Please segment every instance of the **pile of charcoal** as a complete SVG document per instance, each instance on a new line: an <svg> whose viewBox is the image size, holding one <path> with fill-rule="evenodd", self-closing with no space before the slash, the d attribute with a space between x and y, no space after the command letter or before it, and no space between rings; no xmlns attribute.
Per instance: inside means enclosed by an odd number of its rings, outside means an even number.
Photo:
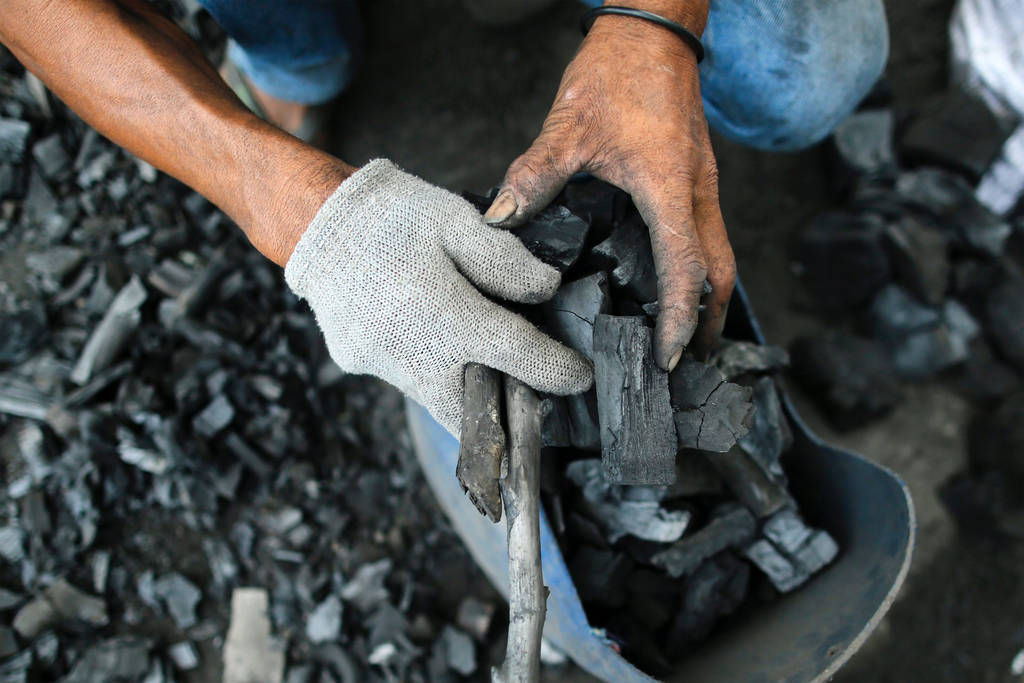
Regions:
<svg viewBox="0 0 1024 683"><path fill-rule="evenodd" d="M953 482L946 496L958 511L995 510L999 521L989 525L1024 539L1024 515L1014 481L1020 482L1024 381L1024 202L1000 216L976 199L975 186L999 152L1008 134L983 104L960 92L952 91L925 102L911 118L898 124L889 108L867 108L851 116L834 134L830 145L843 205L816 217L795 239L794 261L816 312L825 312L834 331L822 336L798 338L790 347L795 378L820 403L836 429L853 428L882 417L902 400L905 383L936 379L946 382L976 407L969 440L970 471Z"/></svg>
<svg viewBox="0 0 1024 683"><path fill-rule="evenodd" d="M594 180L570 184L553 205L515 232L535 255L563 272L563 285L550 301L523 312L543 329L594 362L595 387L584 395L544 399L541 496L589 619L622 653L647 671L661 676L709 635L715 624L740 609L795 589L834 559L839 549L827 532L806 524L788 488L780 458L793 442L773 375L789 363L785 350L744 341L723 341L705 364L686 355L670 374L659 369L653 361L652 332L658 308L653 257L647 228L626 193ZM469 197L483 210L487 198Z"/></svg>
<svg viewBox="0 0 1024 683"><path fill-rule="evenodd" d="M483 671L492 648L503 648L499 599L480 574L425 486L405 431L401 396L373 379L346 377L330 362L311 312L289 292L278 269L256 254L226 217L200 197L112 144L86 126L0 50L0 428L0 681L211 681L266 682L451 681Z"/></svg>

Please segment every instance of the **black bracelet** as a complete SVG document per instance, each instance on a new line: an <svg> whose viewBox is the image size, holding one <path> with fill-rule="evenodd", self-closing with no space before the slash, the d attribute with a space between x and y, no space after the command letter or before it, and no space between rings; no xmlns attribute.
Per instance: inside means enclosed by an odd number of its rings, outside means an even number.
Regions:
<svg viewBox="0 0 1024 683"><path fill-rule="evenodd" d="M581 19L581 29L584 35L587 34L594 19L601 15L622 15L646 20L661 26L671 31L680 37L694 51L698 64L704 59L705 51L700 39L686 28L661 16L642 10L619 6L599 6L586 11Z"/></svg>

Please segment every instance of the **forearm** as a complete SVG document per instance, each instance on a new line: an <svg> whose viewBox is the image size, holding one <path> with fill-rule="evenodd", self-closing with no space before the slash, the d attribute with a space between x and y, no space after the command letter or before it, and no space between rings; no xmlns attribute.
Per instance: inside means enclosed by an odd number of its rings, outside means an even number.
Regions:
<svg viewBox="0 0 1024 683"><path fill-rule="evenodd" d="M353 169L335 158L305 144L254 116L241 104L193 42L171 22L140 0L7 0L0 3L0 40L63 101L105 136L200 192L230 215L262 253L282 266L319 206Z"/></svg>

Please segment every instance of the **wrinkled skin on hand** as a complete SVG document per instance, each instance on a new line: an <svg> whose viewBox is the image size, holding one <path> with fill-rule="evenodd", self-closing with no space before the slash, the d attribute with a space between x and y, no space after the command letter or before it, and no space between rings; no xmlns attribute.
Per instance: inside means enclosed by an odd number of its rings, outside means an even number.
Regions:
<svg viewBox="0 0 1024 683"><path fill-rule="evenodd" d="M549 203L574 173L585 170L629 193L649 228L657 270L660 311L655 334L655 359L663 369L672 370L685 347L705 358L720 335L737 270L719 206L717 170L702 106L696 57L684 42L666 29L632 17L600 16L566 70L552 108L535 143L508 168L502 187L485 218L494 225L516 225ZM704 312L698 313L705 278L712 286Z"/></svg>

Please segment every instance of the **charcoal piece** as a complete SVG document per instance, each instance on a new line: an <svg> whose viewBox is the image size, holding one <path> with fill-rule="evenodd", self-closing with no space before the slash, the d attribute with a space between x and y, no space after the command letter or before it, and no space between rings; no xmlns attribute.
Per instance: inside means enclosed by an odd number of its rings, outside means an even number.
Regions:
<svg viewBox="0 0 1024 683"><path fill-rule="evenodd" d="M638 213L633 212L617 224L609 237L593 248L592 254L607 267L611 269L611 281L614 286L639 305L658 300L657 285L657 277L648 229Z"/></svg>
<svg viewBox="0 0 1024 683"><path fill-rule="evenodd" d="M235 432L229 432L223 440L225 446L239 461L250 469L258 478L263 479L271 474L271 469L263 457L252 448Z"/></svg>
<svg viewBox="0 0 1024 683"><path fill-rule="evenodd" d="M899 285L891 284L885 287L876 295L868 311L869 327L872 336L888 343L896 343L915 333L938 326L940 315L938 310L920 303Z"/></svg>
<svg viewBox="0 0 1024 683"><path fill-rule="evenodd" d="M168 612L180 630L189 628L197 623L196 608L202 597L202 592L198 587L182 575L177 573L171 573L163 576L155 582L154 587L155 594L166 606Z"/></svg>
<svg viewBox="0 0 1024 683"><path fill-rule="evenodd" d="M323 643L315 648L313 652L313 659L322 665L320 681L324 681L326 675L331 682L336 680L342 683L361 683L361 679L357 671L357 667L350 656L337 643Z"/></svg>
<svg viewBox="0 0 1024 683"><path fill-rule="evenodd" d="M94 591L100 594L105 593L110 569L111 555L109 551L97 551L91 555L89 561Z"/></svg>
<svg viewBox="0 0 1024 683"><path fill-rule="evenodd" d="M588 392L571 396L565 398L569 421L570 444L577 449L587 451L600 451L601 447L600 438L600 429L598 423L598 412L596 396L592 390Z"/></svg>
<svg viewBox="0 0 1024 683"><path fill-rule="evenodd" d="M18 652L18 646L13 631L5 626L0 625L0 660Z"/></svg>
<svg viewBox="0 0 1024 683"><path fill-rule="evenodd" d="M814 530L806 541L792 553L793 557L809 575L813 575L831 562L838 555L838 546L829 534L822 530Z"/></svg>
<svg viewBox="0 0 1024 683"><path fill-rule="evenodd" d="M44 591L43 596L53 607L62 620L80 622L95 627L105 626L109 620L107 613L105 600L85 593L73 586L64 579L60 579Z"/></svg>
<svg viewBox="0 0 1024 683"><path fill-rule="evenodd" d="M728 554L722 554L703 563L688 580L682 603L666 639L666 651L674 653L678 657L706 638L718 620L734 612L746 597L750 571L749 565Z"/></svg>
<svg viewBox="0 0 1024 683"><path fill-rule="evenodd" d="M968 341L954 334L943 324L932 328L918 331L908 336L890 348L893 365L899 376L908 379L921 379L928 378L967 359Z"/></svg>
<svg viewBox="0 0 1024 683"><path fill-rule="evenodd" d="M25 265L30 271L39 277L42 290L47 293L53 294L59 291L62 281L81 264L85 256L84 251L76 247L61 245L56 245L48 248L44 251L31 252L25 256Z"/></svg>
<svg viewBox="0 0 1024 683"><path fill-rule="evenodd" d="M897 222L891 223L886 227L885 235L892 263L897 279L923 301L932 305L939 305L947 292L951 270L949 255L949 237L941 231L910 215L903 215Z"/></svg>
<svg viewBox="0 0 1024 683"><path fill-rule="evenodd" d="M793 553L810 538L812 531L794 510L782 510L765 521L762 530L763 534L777 547L788 553Z"/></svg>
<svg viewBox="0 0 1024 683"><path fill-rule="evenodd" d="M0 528L0 557L9 563L16 564L22 561L25 556L25 533L20 527L13 525L7 525Z"/></svg>
<svg viewBox="0 0 1024 683"><path fill-rule="evenodd" d="M795 505L783 483L770 477L757 462L737 446L724 453L702 452L703 456L709 461L722 478L726 486L740 502L758 518L762 518L772 514L783 508Z"/></svg>
<svg viewBox="0 0 1024 683"><path fill-rule="evenodd" d="M888 413L903 397L885 346L879 342L856 337L834 331L818 337L800 337L791 344L792 374L797 381L821 406L833 427L842 430L856 428Z"/></svg>
<svg viewBox="0 0 1024 683"><path fill-rule="evenodd" d="M665 570L668 575L674 578L689 575L706 560L726 549L745 546L753 539L756 532L756 521L748 510L736 505L726 504L715 510L709 522L699 530L674 543L671 547L653 556L652 564Z"/></svg>
<svg viewBox="0 0 1024 683"><path fill-rule="evenodd" d="M846 168L856 174L875 174L894 169L895 165L893 146L893 113L887 109L859 111L849 116L833 130L832 139L839 156Z"/></svg>
<svg viewBox="0 0 1024 683"><path fill-rule="evenodd" d="M62 683L92 683L104 681L141 680L149 669L149 653L152 648L152 641L131 636L108 639L88 649L83 657L78 660L68 675L62 679Z"/></svg>
<svg viewBox="0 0 1024 683"><path fill-rule="evenodd" d="M566 521L566 527L570 535L582 542L597 547L605 547L608 545L603 533L599 525L587 517L574 510L569 512Z"/></svg>
<svg viewBox="0 0 1024 683"><path fill-rule="evenodd" d="M16 313L0 314L0 366L20 364L39 351L45 344L49 336L49 331L44 307L39 306L25 309Z"/></svg>
<svg viewBox="0 0 1024 683"><path fill-rule="evenodd" d="M598 604L607 607L621 607L626 602L626 580L632 569L632 562L628 557L620 553L584 545L577 550L569 564L569 570L580 599L585 602Z"/></svg>
<svg viewBox="0 0 1024 683"><path fill-rule="evenodd" d="M696 496L713 495L721 494L723 487L722 478L706 459L693 453L688 453L679 456L676 461L677 477L675 484L667 488L664 499L669 500L677 498L691 498Z"/></svg>
<svg viewBox="0 0 1024 683"><path fill-rule="evenodd" d="M166 472L171 463L165 457L155 450L142 445L134 434L122 426L119 426L117 451L121 460L151 474L160 475Z"/></svg>
<svg viewBox="0 0 1024 683"><path fill-rule="evenodd" d="M317 643L336 641L340 635L342 620L342 604L338 596L332 593L325 598L309 615L306 621L305 633L310 642Z"/></svg>
<svg viewBox="0 0 1024 683"><path fill-rule="evenodd" d="M548 333L555 338L589 358L593 358L593 340L595 319L598 314L611 312L607 283L607 274L600 272L561 286L553 298L543 305L544 314Z"/></svg>
<svg viewBox="0 0 1024 683"><path fill-rule="evenodd" d="M541 402L542 438L542 446L547 448L571 447L572 439L571 432L572 428L566 400L562 397L553 396L545 398Z"/></svg>
<svg viewBox="0 0 1024 683"><path fill-rule="evenodd" d="M596 318L594 342L595 373L604 470L609 482L619 484L669 485L675 481L675 456L677 447L668 387L668 375L657 367L653 358L651 330L645 326L642 317L625 318L601 314Z"/></svg>
<svg viewBox="0 0 1024 683"><path fill-rule="evenodd" d="M199 655L193 643L189 641L182 641L171 645L168 649L168 655L171 660L179 671L190 671L196 669L199 664Z"/></svg>
<svg viewBox="0 0 1024 683"><path fill-rule="evenodd" d="M794 248L794 259L798 265L798 274L808 291L827 309L845 310L857 307L867 302L882 287L891 280L892 271L885 243L885 222L875 214L847 213L832 211L818 215L798 237Z"/></svg>
<svg viewBox="0 0 1024 683"><path fill-rule="evenodd" d="M1011 224L979 203L972 197L955 207L944 219L951 225L959 239L967 246L980 254L998 258L1003 254L1006 243L1013 232Z"/></svg>
<svg viewBox="0 0 1024 683"><path fill-rule="evenodd" d="M980 178L999 153L1007 137L1004 128L984 102L960 89L953 89L930 98L921 105L918 114L904 130L900 140L901 156L916 164L937 164L967 173L974 179Z"/></svg>
<svg viewBox="0 0 1024 683"><path fill-rule="evenodd" d="M440 634L440 640L445 655L448 668L455 671L464 676L471 676L477 667L475 648L472 640L469 635L450 625L446 625Z"/></svg>
<svg viewBox="0 0 1024 683"><path fill-rule="evenodd" d="M698 409L706 403L713 392L719 388L725 380L724 376L717 368L688 357L683 357L675 368L669 375L669 382L670 400L672 408L677 411L686 411Z"/></svg>
<svg viewBox="0 0 1024 683"><path fill-rule="evenodd" d="M50 602L43 597L38 597L23 605L16 614L12 623L14 629L22 638L31 639L60 621L60 616Z"/></svg>
<svg viewBox="0 0 1024 683"><path fill-rule="evenodd" d="M471 635L479 642L484 642L489 629L496 609L494 604L482 602L472 595L468 595L460 602L456 616L456 623L458 627Z"/></svg>
<svg viewBox="0 0 1024 683"><path fill-rule="evenodd" d="M24 174L18 171L20 170L13 165L8 163L0 163L0 200L20 197L24 191ZM0 226L0 235L7 231L7 223L3 222Z"/></svg>
<svg viewBox="0 0 1024 683"><path fill-rule="evenodd" d="M108 367L122 350L140 324L141 316L139 309L147 296L145 288L137 277L133 277L118 293L100 322L93 331L85 345L70 375L70 380L79 385L84 385L98 372Z"/></svg>
<svg viewBox="0 0 1024 683"><path fill-rule="evenodd" d="M60 642L57 636L54 632L47 632L36 639L33 643L33 649L35 653L37 661L45 668L53 667L56 662L59 655Z"/></svg>
<svg viewBox="0 0 1024 683"><path fill-rule="evenodd" d="M456 469L456 475L463 490L479 512L495 523L501 520L502 504L498 481L502 476L502 470L507 469L505 432L502 422L502 405L501 372L476 363L469 363L464 372L461 434L459 457Z"/></svg>
<svg viewBox="0 0 1024 683"><path fill-rule="evenodd" d="M753 409L748 433L738 440L738 446L763 469L770 479L781 480L784 476L779 460L782 452L788 448L792 439L792 434L788 427L774 382L770 377L761 377L753 387Z"/></svg>
<svg viewBox="0 0 1024 683"><path fill-rule="evenodd" d="M34 538L41 539L48 537L52 530L51 518L46 505L46 496L40 489L32 489L21 499L21 522L26 531Z"/></svg>
<svg viewBox="0 0 1024 683"><path fill-rule="evenodd" d="M15 119L0 118L0 162L19 164L23 161L28 139L32 129L28 122Z"/></svg>
<svg viewBox="0 0 1024 683"><path fill-rule="evenodd" d="M55 133L37 141L32 147L32 155L39 169L46 178L55 181L61 180L69 176L72 170L71 161L65 150L59 134Z"/></svg>
<svg viewBox="0 0 1024 683"><path fill-rule="evenodd" d="M695 409L678 411L674 415L674 421L679 447L716 452L726 452L736 444L737 440L745 436L749 430L752 407L751 399L752 389L727 382L723 382L710 393L704 403Z"/></svg>
<svg viewBox="0 0 1024 683"><path fill-rule="evenodd" d="M995 347L1007 361L1019 371L1024 372L1024 279L1014 278L993 289L985 302L985 328Z"/></svg>
<svg viewBox="0 0 1024 683"><path fill-rule="evenodd" d="M582 509L601 525L609 542L614 543L628 534L640 539L662 543L670 543L679 539L685 531L691 519L691 513L686 510L667 510L658 503L649 501L617 501L596 503L588 501L582 502Z"/></svg>
<svg viewBox="0 0 1024 683"><path fill-rule="evenodd" d="M767 576L778 591L787 592L802 584L809 577L802 574L790 559L786 557L767 540L761 539L748 546L744 555Z"/></svg>
<svg viewBox="0 0 1024 683"><path fill-rule="evenodd" d="M822 530L808 529L797 516L784 515L768 522L766 526L778 544L763 539L753 542L745 551L746 556L769 578L776 589L783 593L788 592L801 585L833 560L838 553L838 546L828 533Z"/></svg>
<svg viewBox="0 0 1024 683"><path fill-rule="evenodd" d="M567 207L556 205L550 205L520 227L510 229L537 258L563 272L569 269L578 259L583 250L589 227L586 221L570 212Z"/></svg>
<svg viewBox="0 0 1024 683"><path fill-rule="evenodd" d="M227 427L235 417L235 409L225 395L219 395L192 419L193 429L199 434L207 438L211 438Z"/></svg>
<svg viewBox="0 0 1024 683"><path fill-rule="evenodd" d="M763 345L752 342L742 341L723 340L721 346L712 354L709 363L718 369L726 380L732 380L745 374L757 374L766 373L781 369L789 365L789 356L785 349L772 345Z"/></svg>
<svg viewBox="0 0 1024 683"><path fill-rule="evenodd" d="M16 607L26 601L24 596L4 588L0 588L0 611L5 611Z"/></svg>
<svg viewBox="0 0 1024 683"><path fill-rule="evenodd" d="M392 568L392 559L384 558L375 562L370 562L361 566L350 579L343 584L340 593L342 599L353 604L362 612L369 612L380 604L389 600L389 593L384 583Z"/></svg>
<svg viewBox="0 0 1024 683"><path fill-rule="evenodd" d="M11 657L2 663L0 663L0 680L3 683L27 683L30 668L32 664L33 654L32 649L25 649L20 653Z"/></svg>

